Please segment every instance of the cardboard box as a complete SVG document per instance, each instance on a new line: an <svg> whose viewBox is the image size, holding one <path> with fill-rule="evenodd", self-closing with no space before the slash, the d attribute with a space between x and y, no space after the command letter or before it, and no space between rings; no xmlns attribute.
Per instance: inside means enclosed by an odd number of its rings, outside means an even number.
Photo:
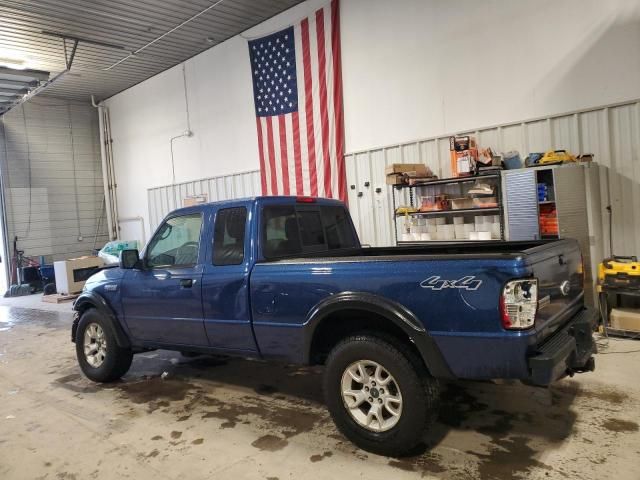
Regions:
<svg viewBox="0 0 640 480"><path fill-rule="evenodd" d="M478 155L477 149L469 149L471 150L457 151L450 151L451 161L451 169L453 177L469 176L474 174L475 172Z"/></svg>
<svg viewBox="0 0 640 480"><path fill-rule="evenodd" d="M54 262L54 267L57 293L62 294L73 294L81 291L87 279L99 270L104 265L104 261L100 257L92 256L83 257Z"/></svg>
<svg viewBox="0 0 640 480"><path fill-rule="evenodd" d="M609 318L610 320L610 326L615 329L634 331L640 332L640 309L622 308L612 308Z"/></svg>
<svg viewBox="0 0 640 480"><path fill-rule="evenodd" d="M205 193L206 194L195 195L189 196L183 199L183 207L189 207L205 203L207 203L207 194Z"/></svg>
<svg viewBox="0 0 640 480"><path fill-rule="evenodd" d="M386 184L389 185L400 185L404 184L404 178L403 174L391 174L386 176Z"/></svg>
<svg viewBox="0 0 640 480"><path fill-rule="evenodd" d="M432 173L425 164L417 163L419 164L399 164L397 163L386 166L385 171L385 175L402 174L406 173L412 176L417 177L427 177L432 176Z"/></svg>

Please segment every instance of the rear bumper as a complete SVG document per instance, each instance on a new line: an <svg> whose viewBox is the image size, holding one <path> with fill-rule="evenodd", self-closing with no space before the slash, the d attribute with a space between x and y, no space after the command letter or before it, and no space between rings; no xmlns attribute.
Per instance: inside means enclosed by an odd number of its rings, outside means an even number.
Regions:
<svg viewBox="0 0 640 480"><path fill-rule="evenodd" d="M596 351L596 346L592 335L596 322L596 310L585 308L577 313L565 326L537 347L535 353L527 359L530 376L528 382L539 385L548 385L568 374L572 375L577 372L591 371L596 367L592 356Z"/></svg>

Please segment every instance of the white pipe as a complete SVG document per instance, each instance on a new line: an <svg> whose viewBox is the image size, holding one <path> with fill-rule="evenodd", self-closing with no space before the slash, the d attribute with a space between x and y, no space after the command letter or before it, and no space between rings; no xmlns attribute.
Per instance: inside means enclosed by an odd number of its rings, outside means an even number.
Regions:
<svg viewBox="0 0 640 480"><path fill-rule="evenodd" d="M92 106L98 109L99 125L100 146L102 170L103 184L103 190L105 201L105 207L107 220L108 234L109 240L114 240L114 234L109 184L109 178L107 170L107 158L105 142L104 107L101 102L96 104L95 98L92 94L91 99Z"/></svg>
<svg viewBox="0 0 640 480"><path fill-rule="evenodd" d="M113 160L113 146L112 141L109 110L105 108L105 116L107 157L107 167L109 176L111 199L112 217L113 223L116 228L115 235L116 240L120 238L120 234L118 221L117 191L116 193L117 185Z"/></svg>
<svg viewBox="0 0 640 480"><path fill-rule="evenodd" d="M215 7L225 0L218 0L218 1L210 5L174 27L149 42L116 62L103 70L108 71L141 52L144 50L185 25L194 20Z"/></svg>

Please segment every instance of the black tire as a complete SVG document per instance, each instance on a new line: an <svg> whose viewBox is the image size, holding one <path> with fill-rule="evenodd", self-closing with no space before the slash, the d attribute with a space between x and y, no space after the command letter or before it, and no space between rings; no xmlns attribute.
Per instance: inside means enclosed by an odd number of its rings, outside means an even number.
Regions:
<svg viewBox="0 0 640 480"><path fill-rule="evenodd" d="M437 417L440 390L437 380L431 377L418 357L400 342L394 339L383 340L374 334L364 333L351 336L341 341L331 352L327 360L324 377L324 388L325 400L330 413L338 429L357 446L373 453L391 456L399 456L409 453L420 444L426 429L434 422ZM358 424L350 413L342 397L342 375L348 367L359 360L368 360L378 363L394 377L402 396L402 409L399 420L393 427L386 431L374 432Z"/></svg>
<svg viewBox="0 0 640 480"><path fill-rule="evenodd" d="M92 308L84 312L79 321L75 341L77 358L81 369L88 378L96 382L105 383L114 381L120 379L129 369L131 365L133 356L131 349L118 347L111 323L97 310ZM87 359L84 350L84 344L85 332L89 326L96 324L103 330L106 347L106 353L103 360L99 366L92 366Z"/></svg>

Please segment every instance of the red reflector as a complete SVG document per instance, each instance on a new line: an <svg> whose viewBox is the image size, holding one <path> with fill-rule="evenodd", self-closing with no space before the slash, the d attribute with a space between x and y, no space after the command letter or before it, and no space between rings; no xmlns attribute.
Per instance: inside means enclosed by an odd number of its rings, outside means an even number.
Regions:
<svg viewBox="0 0 640 480"><path fill-rule="evenodd" d="M512 325L509 315L507 311L503 295L501 295L500 298L499 302L499 306L501 317L502 324L505 329L509 329Z"/></svg>
<svg viewBox="0 0 640 480"><path fill-rule="evenodd" d="M315 203L316 201L315 197L299 196L297 197L296 198L296 202L299 203Z"/></svg>

